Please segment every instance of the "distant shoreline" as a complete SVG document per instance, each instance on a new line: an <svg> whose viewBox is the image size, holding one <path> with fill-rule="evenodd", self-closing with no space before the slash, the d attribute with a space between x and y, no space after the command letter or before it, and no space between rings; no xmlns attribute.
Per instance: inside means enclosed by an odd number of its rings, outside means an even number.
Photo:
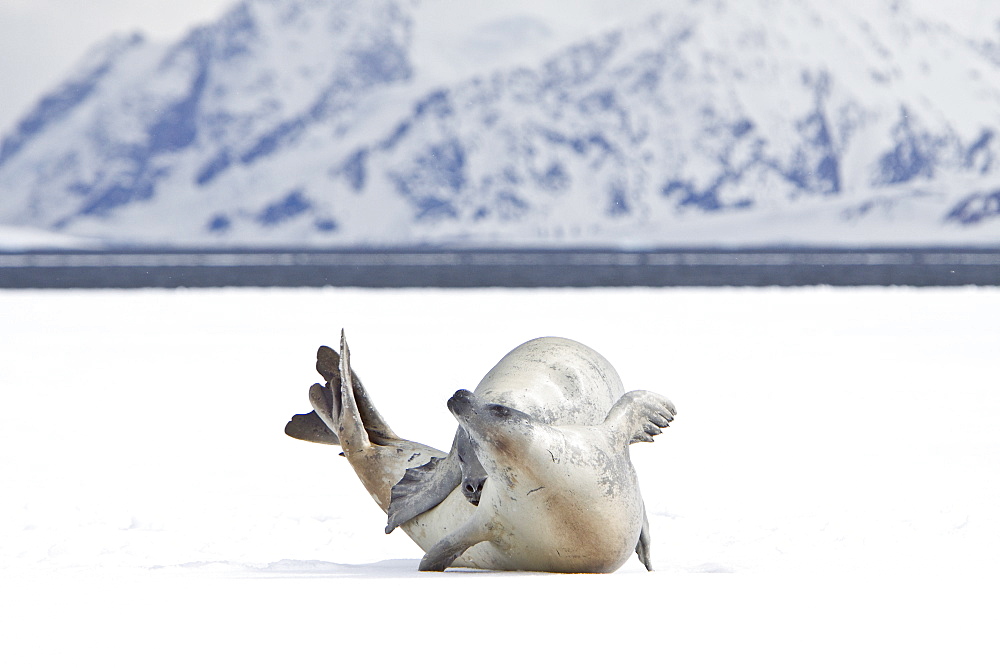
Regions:
<svg viewBox="0 0 1000 668"><path fill-rule="evenodd" d="M549 249L477 249L365 248L326 250L299 248L72 250L0 251L0 288L301 287L333 286L383 288L418 287L466 288L473 287L765 286L833 285L838 286L917 286L1000 285L1000 248L966 247L874 247L866 248L816 247L684 248L629 250L605 248Z"/></svg>

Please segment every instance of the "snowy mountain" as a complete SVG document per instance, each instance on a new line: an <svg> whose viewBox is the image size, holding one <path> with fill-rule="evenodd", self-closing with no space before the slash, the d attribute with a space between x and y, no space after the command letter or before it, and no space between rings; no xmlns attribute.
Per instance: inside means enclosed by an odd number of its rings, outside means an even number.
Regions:
<svg viewBox="0 0 1000 668"><path fill-rule="evenodd" d="M451 80L434 67L426 45L431 26L426 5L394 0L244 0L213 24L196 29L175 45L157 45L137 36L117 37L95 48L61 87L42 99L0 143L0 226L37 228L116 243L234 244L605 243L628 245L703 243L997 243L1000 231L1000 41L970 36L903 3L870 3L861 11L845 1L721 0L668 3L643 19L605 28L549 53L506 49L513 43L551 45L544 22L518 14L490 23L467 39L470 72Z"/></svg>

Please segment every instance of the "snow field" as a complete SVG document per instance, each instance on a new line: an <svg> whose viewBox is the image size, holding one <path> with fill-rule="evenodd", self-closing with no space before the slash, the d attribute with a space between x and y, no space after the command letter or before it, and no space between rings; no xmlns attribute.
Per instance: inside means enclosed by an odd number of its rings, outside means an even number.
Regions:
<svg viewBox="0 0 1000 668"><path fill-rule="evenodd" d="M0 509L0 661L5 665L52 665L96 658L112 665L329 665L333 662L498 665L542 659L564 665L648 661L689 665L742 664L759 658L786 665L901 664L995 665L1000 513L1000 434L994 419L1000 373L1000 289L805 289L353 290L0 291ZM291 413L306 412L316 346L337 344L341 327L347 328L355 368L390 424L403 436L447 449L456 425L443 404L457 388L471 388L505 352L535 335L563 335L591 345L617 366L627 389L651 389L674 400L679 418L656 442L631 448L652 522L654 573L646 574L636 559L610 577L472 572L417 573L420 551L401 532L382 534L384 518L334 448L291 440L281 432Z"/></svg>

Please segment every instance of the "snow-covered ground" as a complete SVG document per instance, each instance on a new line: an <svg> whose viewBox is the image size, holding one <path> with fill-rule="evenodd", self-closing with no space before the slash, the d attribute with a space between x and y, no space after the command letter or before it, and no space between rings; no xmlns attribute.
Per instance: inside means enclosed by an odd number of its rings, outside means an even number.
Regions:
<svg viewBox="0 0 1000 668"><path fill-rule="evenodd" d="M1000 289L811 289L415 290L0 291L0 664L5 665L304 665L697 665L996 665L1000 550L1000 432L996 418L1000 372ZM336 343L342 326L351 341L354 366L389 422L403 436L446 449L456 428L444 402L457 388L472 387L509 348L538 335L574 337L606 354L630 389L651 389L675 400L679 418L656 442L632 447L652 523L654 574L633 560L613 576L473 572L417 573L420 551L400 531L385 537L381 514L334 448L291 440L281 432L291 414L307 411L315 348Z"/></svg>

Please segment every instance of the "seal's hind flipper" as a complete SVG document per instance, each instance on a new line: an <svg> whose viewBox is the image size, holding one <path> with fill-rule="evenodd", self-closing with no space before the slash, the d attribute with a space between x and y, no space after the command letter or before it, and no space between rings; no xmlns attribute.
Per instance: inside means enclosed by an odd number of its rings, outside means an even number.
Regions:
<svg viewBox="0 0 1000 668"><path fill-rule="evenodd" d="M616 433L619 445L628 445L639 441L652 442L654 436L662 433L662 429L668 427L676 415L676 409L668 399L652 392L640 390L626 392L611 409L604 424Z"/></svg>
<svg viewBox="0 0 1000 668"><path fill-rule="evenodd" d="M635 550L640 560L648 571L652 571L651 552L651 540L649 523L645 508L643 508L643 521L638 543Z"/></svg>
<svg viewBox="0 0 1000 668"><path fill-rule="evenodd" d="M314 383L309 390L309 401L316 415L333 434L337 435L339 444L339 417L341 409L340 392L334 394L329 387Z"/></svg>
<svg viewBox="0 0 1000 668"><path fill-rule="evenodd" d="M339 391L340 407L338 435L342 449L349 458L354 455L362 452L372 446L368 434L361 416L353 386L352 370L350 364L350 352L343 329L341 333L340 370L340 386ZM335 394L338 388L331 388Z"/></svg>
<svg viewBox="0 0 1000 668"><path fill-rule="evenodd" d="M448 496L462 480L462 473L454 451L446 458L433 457L423 465L407 469L402 479L393 486L388 511L388 522L384 532L390 533L397 527L436 506Z"/></svg>
<svg viewBox="0 0 1000 668"><path fill-rule="evenodd" d="M373 443L383 445L400 439L374 406L370 397L356 373L351 368L352 387L361 419ZM316 369L331 388L339 388L341 383L341 357L339 353L327 346L321 346L317 352Z"/></svg>
<svg viewBox="0 0 1000 668"><path fill-rule="evenodd" d="M327 382L335 385L339 385L340 379L340 370L339 372L340 357L338 353L328 346L321 346L317 352L316 370Z"/></svg>
<svg viewBox="0 0 1000 668"><path fill-rule="evenodd" d="M480 518L473 516L467 523L435 544L425 555L422 559L419 566L419 571L443 571L448 567L469 548L490 538L490 533L482 526Z"/></svg>
<svg viewBox="0 0 1000 668"><path fill-rule="evenodd" d="M305 414L294 415L285 427L285 434L291 437L311 442L328 444L339 445L339 437L331 431L315 411Z"/></svg>

